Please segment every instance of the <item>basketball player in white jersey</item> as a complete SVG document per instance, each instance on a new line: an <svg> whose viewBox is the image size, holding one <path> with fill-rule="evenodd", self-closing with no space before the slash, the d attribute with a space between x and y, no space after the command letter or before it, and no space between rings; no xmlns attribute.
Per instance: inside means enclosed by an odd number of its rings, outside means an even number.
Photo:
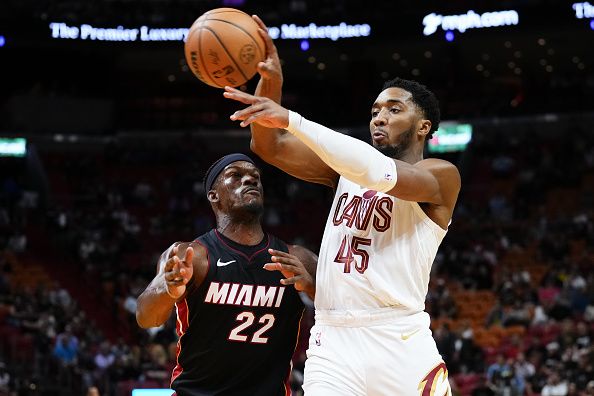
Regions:
<svg viewBox="0 0 594 396"><path fill-rule="evenodd" d="M446 367L437 349L429 328L430 319L424 308L431 267L438 248L447 231L461 185L459 172L454 165L444 160L423 158L424 143L438 127L440 119L438 103L433 93L417 82L400 79L388 81L371 107L369 123L372 145L331 130L280 106L282 74L276 50L261 21L254 17L262 28L261 33L267 43L267 60L259 65L260 80L255 96L227 87L223 96L250 105L230 116L232 120L241 120L241 126L252 126L252 150L269 163L300 179L327 185L337 190L327 221L317 267L315 304L317 321L311 331L303 388L308 396L359 395L438 396L451 395Z"/></svg>

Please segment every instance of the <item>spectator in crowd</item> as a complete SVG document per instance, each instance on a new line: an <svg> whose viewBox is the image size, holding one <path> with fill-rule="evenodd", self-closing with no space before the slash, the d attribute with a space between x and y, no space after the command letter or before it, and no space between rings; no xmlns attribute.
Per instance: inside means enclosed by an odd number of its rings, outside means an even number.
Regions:
<svg viewBox="0 0 594 396"><path fill-rule="evenodd" d="M547 380L547 384L543 387L541 392L541 396L566 396L568 393L568 383L561 380L558 372L552 371L549 375Z"/></svg>

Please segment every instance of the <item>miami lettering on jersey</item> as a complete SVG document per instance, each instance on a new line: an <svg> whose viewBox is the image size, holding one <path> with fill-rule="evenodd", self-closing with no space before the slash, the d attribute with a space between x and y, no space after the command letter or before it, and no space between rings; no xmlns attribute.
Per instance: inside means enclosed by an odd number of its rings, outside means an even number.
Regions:
<svg viewBox="0 0 594 396"><path fill-rule="evenodd" d="M349 228L355 227L357 229L362 231L367 229L371 223L374 229L379 232L384 232L389 229L392 220L391 215L394 203L390 197L379 197L376 191L372 190L368 190L362 196L356 195L352 195L349 200L349 193L345 192L339 197L336 206L333 217L333 225L338 226L343 223Z"/></svg>
<svg viewBox="0 0 594 396"><path fill-rule="evenodd" d="M207 293L204 302L213 304L246 306L255 307L280 307L284 295L285 287L255 285L219 282L211 282Z"/></svg>

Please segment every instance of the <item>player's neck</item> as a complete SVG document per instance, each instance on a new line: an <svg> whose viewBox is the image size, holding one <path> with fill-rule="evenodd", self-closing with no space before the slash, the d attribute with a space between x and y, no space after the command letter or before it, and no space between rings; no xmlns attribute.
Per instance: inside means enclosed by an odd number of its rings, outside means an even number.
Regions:
<svg viewBox="0 0 594 396"><path fill-rule="evenodd" d="M261 242L264 237L264 233L260 224L259 221L255 222L243 223L233 222L228 219L220 219L217 225L217 231L229 239L242 245L252 246Z"/></svg>
<svg viewBox="0 0 594 396"><path fill-rule="evenodd" d="M423 150L418 150L412 149L402 154L401 158L396 158L399 160L410 164L414 164L422 160L423 160Z"/></svg>

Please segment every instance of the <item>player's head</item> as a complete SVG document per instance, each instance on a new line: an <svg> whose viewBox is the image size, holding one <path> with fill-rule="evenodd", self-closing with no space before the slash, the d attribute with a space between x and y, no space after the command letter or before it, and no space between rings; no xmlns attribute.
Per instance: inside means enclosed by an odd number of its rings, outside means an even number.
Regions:
<svg viewBox="0 0 594 396"><path fill-rule="evenodd" d="M207 196L216 215L223 214L237 221L252 221L259 218L263 211L263 190L260 178L260 172L252 159L244 154L234 153L225 156L214 162L207 171L204 178L204 186Z"/></svg>
<svg viewBox="0 0 594 396"><path fill-rule="evenodd" d="M86 396L99 396L100 394L98 388L95 386L89 386L87 390Z"/></svg>
<svg viewBox="0 0 594 396"><path fill-rule="evenodd" d="M371 113L370 128L373 146L386 155L395 158L400 158L412 148L422 151L426 139L430 139L439 126L440 118L439 103L434 94L423 85L415 81L396 78L386 82L377 98L372 106Z"/></svg>

